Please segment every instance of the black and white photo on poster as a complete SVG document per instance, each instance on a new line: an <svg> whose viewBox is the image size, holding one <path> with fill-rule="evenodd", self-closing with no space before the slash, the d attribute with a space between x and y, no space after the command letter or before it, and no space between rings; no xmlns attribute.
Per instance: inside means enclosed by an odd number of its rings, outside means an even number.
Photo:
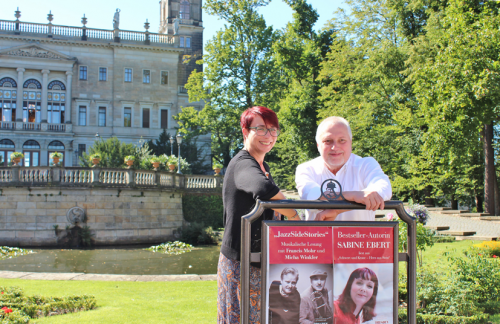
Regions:
<svg viewBox="0 0 500 324"><path fill-rule="evenodd" d="M269 284L267 288L268 314L268 324L274 324L320 323L333 324L333 269L331 264L302 264L273 264L269 265L268 272Z"/></svg>

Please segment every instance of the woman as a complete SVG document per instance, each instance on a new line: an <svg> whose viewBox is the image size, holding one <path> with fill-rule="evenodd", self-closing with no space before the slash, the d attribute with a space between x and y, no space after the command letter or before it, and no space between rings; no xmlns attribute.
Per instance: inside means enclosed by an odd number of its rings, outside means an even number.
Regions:
<svg viewBox="0 0 500 324"><path fill-rule="evenodd" d="M376 274L370 268L358 268L352 272L348 280L347 284L339 298L334 303L334 323L339 324L357 324L366 322L372 320L375 316L374 309L376 305L376 298L378 290L378 280Z"/></svg>
<svg viewBox="0 0 500 324"><path fill-rule="evenodd" d="M249 213L254 208L256 199L265 200L278 200L286 199L272 179L269 167L264 161L265 155L273 148L279 134L279 126L276 114L268 108L258 106L247 109L241 116L240 120L244 141L244 148L230 161L225 174L223 187L224 223L225 228L218 267L218 323L240 323L240 306L239 302L240 286L240 252L241 230L241 217ZM250 323L260 323L260 265L250 266L250 298L251 302L250 315ZM273 219L274 211L266 209L260 219L251 224L251 252L261 252L261 221ZM301 220L296 211L292 209L275 210L292 220Z"/></svg>

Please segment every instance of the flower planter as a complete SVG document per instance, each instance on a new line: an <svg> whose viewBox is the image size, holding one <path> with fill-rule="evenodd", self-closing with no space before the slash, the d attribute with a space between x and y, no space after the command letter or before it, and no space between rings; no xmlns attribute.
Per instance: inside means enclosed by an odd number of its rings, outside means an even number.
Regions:
<svg viewBox="0 0 500 324"><path fill-rule="evenodd" d="M219 175L221 171L221 169L219 168L214 168L215 175Z"/></svg>
<svg viewBox="0 0 500 324"><path fill-rule="evenodd" d="M13 165L20 165L21 158L14 158L12 159Z"/></svg>
<svg viewBox="0 0 500 324"><path fill-rule="evenodd" d="M176 166L173 164L168 164L168 169L169 167L170 172L174 172Z"/></svg>
<svg viewBox="0 0 500 324"><path fill-rule="evenodd" d="M151 162L153 166L155 171L157 171L158 167L159 169L160 162Z"/></svg>
<svg viewBox="0 0 500 324"><path fill-rule="evenodd" d="M126 163L128 167L126 168L130 169L134 163L134 160L126 160L125 163Z"/></svg>
<svg viewBox="0 0 500 324"><path fill-rule="evenodd" d="M93 158L95 159L92 159L92 162L94 167L98 165L101 159L97 158Z"/></svg>
<svg viewBox="0 0 500 324"><path fill-rule="evenodd" d="M53 157L52 160L53 160L53 164L56 165L59 163L60 159L59 157Z"/></svg>

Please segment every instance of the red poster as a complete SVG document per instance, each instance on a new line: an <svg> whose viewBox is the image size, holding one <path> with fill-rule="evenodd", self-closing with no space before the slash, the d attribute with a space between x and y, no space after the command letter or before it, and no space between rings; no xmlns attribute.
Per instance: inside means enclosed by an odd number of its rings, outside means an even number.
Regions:
<svg viewBox="0 0 500 324"><path fill-rule="evenodd" d="M304 227L276 226L269 229L269 260L270 264L313 263L328 264L332 264L333 260L332 247L332 227Z"/></svg>
<svg viewBox="0 0 500 324"><path fill-rule="evenodd" d="M392 227L333 227L334 237L334 263L394 263L394 231Z"/></svg>
<svg viewBox="0 0 500 324"><path fill-rule="evenodd" d="M266 301L267 311L263 323L270 324L322 323L327 324L354 323L387 324L395 324L397 316L394 289L397 289L397 273L395 273L395 227L391 226L268 226L267 245ZM343 309L352 309L356 312L344 312ZM322 311L313 311L320 306Z"/></svg>

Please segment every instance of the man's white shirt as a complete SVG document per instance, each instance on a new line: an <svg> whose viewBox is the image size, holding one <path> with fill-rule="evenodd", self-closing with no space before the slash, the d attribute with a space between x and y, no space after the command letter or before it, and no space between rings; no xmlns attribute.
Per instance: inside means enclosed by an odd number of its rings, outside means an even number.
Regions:
<svg viewBox="0 0 500 324"><path fill-rule="evenodd" d="M379 164L374 158L370 157L363 158L351 153L349 159L335 175L327 168L323 159L321 156L299 165L296 170L295 180L300 198L306 200L316 200L320 198L321 194L321 185L325 180L330 179L336 180L342 185L342 191L375 191L386 201L391 199L392 195L392 190L389 178L384 173ZM375 212L364 210L354 210L339 214L335 220L354 221L371 221L375 220ZM306 220L314 220L319 210L306 210Z"/></svg>

